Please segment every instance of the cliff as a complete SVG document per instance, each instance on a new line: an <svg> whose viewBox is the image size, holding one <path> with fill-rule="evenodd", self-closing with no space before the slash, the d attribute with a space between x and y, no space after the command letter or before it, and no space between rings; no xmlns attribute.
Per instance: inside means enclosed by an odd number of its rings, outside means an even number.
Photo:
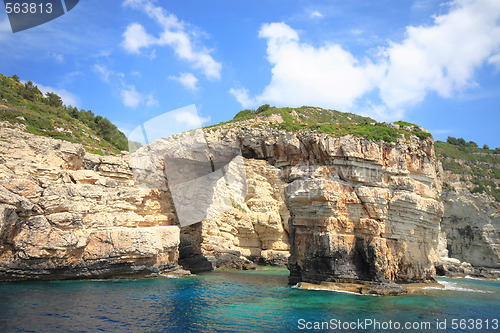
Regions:
<svg viewBox="0 0 500 333"><path fill-rule="evenodd" d="M216 216L182 229L180 263L194 272L223 267L249 268L248 259L265 263L284 263L289 254L290 282L318 282L370 281L383 283L429 281L435 276L434 266L438 258L438 235L443 206L439 200L436 179L436 160L432 138L414 135L422 132L420 128L411 126L399 131L399 126L371 125L380 127L383 134L394 134L387 140L370 140L360 136L346 135L338 137L320 130L293 130L293 124L302 127L312 125L299 120L308 110L277 110L205 129L205 136L209 149L202 154L202 145L188 146L185 140L169 145L167 141L154 143L137 151L144 158L146 152L152 156L161 156L175 150L175 159L200 162L217 154L217 146L238 143L245 166L247 191L244 201ZM157 183L166 184L167 175L162 174L164 170L156 160L147 172L139 166L140 174L146 174ZM216 185L211 201L219 204L221 194L229 193ZM356 119L364 123L351 122L348 126L366 126L366 119ZM288 115L294 116L295 120L283 120ZM230 167L226 177L233 178ZM325 116L325 110L313 108L321 111L321 116ZM339 127L347 126L345 121Z"/></svg>
<svg viewBox="0 0 500 333"><path fill-rule="evenodd" d="M321 132L299 131L295 133L270 126L273 121L280 122L279 117L274 116L235 126L231 124L220 126L206 136L209 142L222 137L226 140L239 142L244 158L260 160L269 168L278 166L284 186L283 193L289 216L289 233L291 257L288 264L291 282L350 281L354 280L383 282L420 281L432 280L434 275L434 264L437 260L437 238L443 207L439 200L436 184L436 162L432 138L421 139L414 135L404 136L396 142L388 143L381 140L377 142L360 137L350 136L335 137Z"/></svg>
<svg viewBox="0 0 500 333"><path fill-rule="evenodd" d="M367 292L402 291L390 283L433 282L439 255L440 220L447 234L450 257L460 248L467 253L476 242L470 242L469 248L459 245L458 237L465 229L455 222L457 216L470 226L470 210L458 208L463 206L462 192L440 192L444 170L440 169L432 138L425 130L408 123L380 124L368 118L322 109L305 107L294 109L267 108L260 112L246 111L237 115L234 120L204 129L201 141L191 133L182 141L158 140L129 154L99 156L85 151L82 145L27 133L25 124L0 123L0 279L52 278L73 278L173 272L185 273L182 268L195 272L224 268L252 269L256 263L289 266L291 283L335 283L370 282ZM483 215L477 217L477 224L482 223L480 236L488 240L492 252L470 251L495 261L494 254L498 249L497 211L482 207L480 194L473 194L479 199L473 202L474 209L491 217L486 224ZM186 199L190 204L181 207L173 202ZM199 190L208 184L209 191Z"/></svg>
<svg viewBox="0 0 500 333"><path fill-rule="evenodd" d="M32 278L48 279L94 277L155 273L177 269L179 234L179 227L173 225L175 220L172 208L159 191L141 189L135 186L127 156L100 156L86 153L81 145L34 135L25 132L23 127L0 122L0 280Z"/></svg>
<svg viewBox="0 0 500 333"><path fill-rule="evenodd" d="M445 211L441 227L446 236L448 256L469 263L473 266L495 268L500 267L500 166L500 152L486 147L480 150L474 142L466 142L462 139L449 138L449 142L436 142L436 149L442 161L442 167L440 171L443 187L441 198L444 203Z"/></svg>

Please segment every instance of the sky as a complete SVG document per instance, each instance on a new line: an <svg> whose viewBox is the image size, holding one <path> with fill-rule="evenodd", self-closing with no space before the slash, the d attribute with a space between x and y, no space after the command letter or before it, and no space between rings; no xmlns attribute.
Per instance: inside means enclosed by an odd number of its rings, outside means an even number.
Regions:
<svg viewBox="0 0 500 333"><path fill-rule="evenodd" d="M379 121L403 120L418 124L430 130L436 140L445 140L449 136L460 137L493 147L500 147L500 3L496 0L404 0L349 0L239 0L161 0L82 0L75 8L55 20L21 32L12 33L4 7L0 11L0 73L35 82L41 90L58 93L65 103L108 118L127 134L141 124L172 110L194 105L204 126L232 119L238 111L267 104L279 107L316 106L369 116Z"/></svg>

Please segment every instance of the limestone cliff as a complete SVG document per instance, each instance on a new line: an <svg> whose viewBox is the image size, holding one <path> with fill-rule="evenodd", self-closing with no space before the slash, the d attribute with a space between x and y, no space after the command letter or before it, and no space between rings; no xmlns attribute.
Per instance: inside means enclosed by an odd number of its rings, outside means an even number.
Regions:
<svg viewBox="0 0 500 333"><path fill-rule="evenodd" d="M265 126L249 128L231 125L219 127L208 134L209 142L218 138L239 142L244 158L261 160L262 165L279 168L282 180L286 183L284 197L290 216L289 220L291 255L288 266L291 272L291 282L351 281L358 280L387 282L398 281L419 281L432 280L435 273L434 265L438 258L437 248L438 242L439 222L443 213L443 204L439 201L436 183L436 161L432 139L423 140L414 136L391 144L381 141L377 142L349 135L338 138L315 132L302 132L294 133Z"/></svg>
<svg viewBox="0 0 500 333"><path fill-rule="evenodd" d="M144 190L134 186L134 180L126 156L100 156L86 153L81 145L25 133L22 126L12 128L10 124L0 123L0 280L10 279L39 278L45 279L111 276L135 274L146 274L177 269L179 234L172 208L162 192L155 190Z"/></svg>
<svg viewBox="0 0 500 333"><path fill-rule="evenodd" d="M500 155L497 150L480 149L472 142L467 143L463 140L451 138L452 143L457 140L459 144L452 144L444 142L437 142L437 150L440 155L443 166L439 168L440 179L443 183L443 189L441 196L445 209L441 227L446 236L447 252L448 256L470 264L477 267L488 267L495 268L500 267L500 205L499 201L500 175Z"/></svg>
<svg viewBox="0 0 500 333"><path fill-rule="evenodd" d="M459 176L447 171L444 176L447 183L454 188L443 192L441 197L444 203L445 211L442 223L442 229L446 234L447 248L449 256L469 263L477 267L500 267L500 204L489 195L485 193L471 193L471 189L463 182L459 180Z"/></svg>
<svg viewBox="0 0 500 333"><path fill-rule="evenodd" d="M288 260L290 247L289 234L289 214L285 201L284 189L286 184L281 177L281 171L277 168L262 160L244 159L247 184L247 194L245 200L240 203L235 203L233 208L213 218L208 219L194 226L182 228L180 253L181 257L181 262L185 267L194 271L210 270L216 268L248 268L253 266L249 260L262 264L286 266Z"/></svg>
<svg viewBox="0 0 500 333"><path fill-rule="evenodd" d="M163 142L156 142L135 152L141 163L130 162L128 155L100 156L86 153L80 145L24 133L20 128L1 127L0 202L0 275L3 279L33 277L56 278L88 277L175 270L179 261L185 268L197 271L219 268L251 268L254 261L269 264L289 264L291 282L358 281L393 282L433 280L438 253L439 222L443 213L443 205L439 200L436 179L436 158L432 139L417 127L398 125L371 125L366 118L356 119L365 123L357 129L361 134L365 127L380 132L382 139L322 132L322 128L313 127L297 131L295 125L305 116L292 110L289 114L271 114L264 117L219 125L205 130L209 150L174 147L183 157L182 168L198 168L198 162L208 157L212 165L211 173L221 166L226 157L217 155L219 145L236 145L241 151L246 178L246 192L239 191L242 201L232 202L225 197L231 186L221 181L208 194L217 205L224 201L230 207L196 224L180 228L170 191L177 183L167 180L167 164L161 155ZM238 170L226 168L225 177L237 177ZM291 130L282 117L293 117Z"/></svg>

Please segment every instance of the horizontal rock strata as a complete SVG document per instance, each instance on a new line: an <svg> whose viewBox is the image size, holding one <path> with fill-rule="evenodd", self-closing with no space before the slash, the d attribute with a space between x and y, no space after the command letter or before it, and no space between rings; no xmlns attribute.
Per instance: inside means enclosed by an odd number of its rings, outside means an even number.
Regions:
<svg viewBox="0 0 500 333"><path fill-rule="evenodd" d="M349 136L337 138L314 132L292 133L268 127L222 126L205 131L209 148L191 149L181 147L176 151L187 161L181 166L203 174L222 170L223 175L206 194L213 204L207 206L207 218L200 223L180 227L170 190L190 179L179 179L179 184L168 178L168 164L163 157L165 142L155 142L135 153L141 158L130 161L127 154L119 156L99 156L86 153L80 145L31 135L5 126L0 129L2 144L0 150L0 272L1 278L45 277L87 277L175 270L178 263L194 272L219 268L253 268L255 262L278 265L287 264L291 272L290 281L307 283L367 281L381 283L430 281L435 275L434 266L438 259L438 235L443 206L439 200L436 182L436 162L432 139L421 140L414 136L390 144ZM241 149L243 168L225 167L226 156L216 149L225 145L235 145ZM212 167L199 166L208 160Z"/></svg>
<svg viewBox="0 0 500 333"><path fill-rule="evenodd" d="M436 180L436 161L432 139L422 140L415 137L389 144L349 136L334 138L324 134L310 132L295 134L270 128L236 128L216 129L208 135L209 141L222 137L226 140L239 142L244 158L263 160L269 165L280 168L282 180L287 184L284 190L285 201L288 208L291 254L288 266L291 272L290 281L295 282L350 281L356 280L386 282L416 282L432 280L435 275L434 265L438 259L438 244L439 222L443 213L443 204L439 201Z"/></svg>
<svg viewBox="0 0 500 333"><path fill-rule="evenodd" d="M92 277L158 273L177 269L180 228L174 224L176 218L171 205L162 191L151 189L141 189L136 186L126 156L99 156L86 153L81 145L37 136L7 127L4 123L0 131L0 280L11 279L38 278L42 279Z"/></svg>

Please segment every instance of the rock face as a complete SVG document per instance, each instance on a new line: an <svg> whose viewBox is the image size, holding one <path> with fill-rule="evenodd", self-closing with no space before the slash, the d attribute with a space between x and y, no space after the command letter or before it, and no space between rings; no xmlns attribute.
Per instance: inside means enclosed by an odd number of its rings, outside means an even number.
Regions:
<svg viewBox="0 0 500 333"><path fill-rule="evenodd" d="M155 149L153 144L138 152L139 162L129 162L128 155L103 157L85 153L81 146L62 141L38 137L13 129L1 128L0 171L0 278L42 277L46 278L87 277L175 270L178 263L194 272L219 268L252 268L255 262L288 266L291 272L290 281L306 283L368 281L379 283L428 281L434 278L438 252L439 222L443 213L443 205L438 199L436 180L436 162L432 139L422 140L414 136L390 144L349 136L338 138L314 132L288 132L268 126L247 126L243 123L236 126L220 126L207 131L206 138L211 150L178 148L182 168L198 168L197 162L210 158L211 170L199 172L209 173L222 168L225 173L210 193L213 208L223 202L228 208L210 215L202 222L179 228L179 215L174 208L171 190L179 184L167 177L168 165L159 152L158 157L148 158ZM236 189L223 179L239 179L241 170L223 167L224 154L218 154L217 147L237 144L242 153L246 190ZM231 201L227 194L236 192L240 200Z"/></svg>
<svg viewBox="0 0 500 333"><path fill-rule="evenodd" d="M459 180L459 176L446 172L444 178L446 182L451 185L454 190L444 191L441 197L445 206L445 211L442 223L442 229L446 232L448 256L454 258L470 263L472 266L497 268L500 267L500 207L494 199L485 193L472 193L466 185Z"/></svg>
<svg viewBox="0 0 500 333"><path fill-rule="evenodd" d="M432 139L421 140L416 137L390 145L350 136L335 138L322 134L309 132L296 134L268 128L228 128L216 129L208 138L211 142L220 137L239 142L244 158L262 160L266 168L277 167L281 169L281 179L287 184L284 190L284 199L290 216L288 228L284 223L284 229L289 229L291 252L288 266L291 272L290 281L294 283L299 281L317 283L324 281L336 282L358 280L382 282L424 281L432 280L435 274L434 265L438 259L438 244L439 222L443 213L443 204L439 201L436 183L436 162ZM225 225L227 217L218 220Z"/></svg>
<svg viewBox="0 0 500 333"><path fill-rule="evenodd" d="M284 192L285 183L280 177L281 171L264 161L258 160L245 159L246 172L247 194L243 202L235 203L233 208L217 216L206 220L199 224L182 229L180 256L183 266L195 272L217 268L242 268L247 269L253 266L252 261L264 264L285 266L288 260L290 247L288 234L289 230L288 224L289 214L285 203Z"/></svg>
<svg viewBox="0 0 500 333"><path fill-rule="evenodd" d="M126 156L102 156L86 154L81 145L32 135L2 124L0 133L0 280L30 278L58 278L95 277L135 274L146 274L177 269L178 249L180 229L175 225L175 216L162 191L140 189L135 185Z"/></svg>

